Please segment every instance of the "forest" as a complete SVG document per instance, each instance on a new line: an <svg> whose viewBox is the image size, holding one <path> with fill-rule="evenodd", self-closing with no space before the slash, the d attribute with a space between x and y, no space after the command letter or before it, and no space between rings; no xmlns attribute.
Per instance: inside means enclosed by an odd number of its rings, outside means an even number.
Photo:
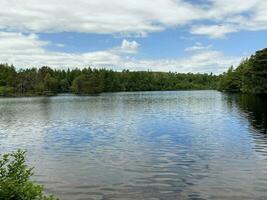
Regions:
<svg viewBox="0 0 267 200"><path fill-rule="evenodd" d="M217 87L218 77L212 74L194 74L190 73L186 74L178 73L173 73L142 71L131 72L128 70L123 70L122 72L118 72L106 69L91 69L93 68L58 70L47 67L16 70L13 65L1 64L0 67L0 96L22 96L55 95L59 93L69 93L71 92L79 95L94 94L105 92L134 91L148 91L171 90L215 89Z"/></svg>
<svg viewBox="0 0 267 200"><path fill-rule="evenodd" d="M46 66L39 68L22 69L18 70L12 65L4 64L0 64L0 96L35 96L42 95L46 96L55 95L61 93L74 93L80 95L96 94L104 92L137 91L150 91L173 90L192 90L215 89L228 92L237 92L259 94L267 93L267 48L257 52L249 58L245 59L241 63L236 69L232 66L224 73L220 75L207 74L207 73L202 74L165 72L135 71L124 70L120 72L106 69L95 69L91 68L62 70L58 69L53 69Z"/></svg>
<svg viewBox="0 0 267 200"><path fill-rule="evenodd" d="M253 55L249 58L243 60L239 66L235 70L232 65L225 74L224 72L221 77L218 85L218 89L222 91L233 92L239 92L253 94L267 94L267 47L265 49L258 51Z"/></svg>

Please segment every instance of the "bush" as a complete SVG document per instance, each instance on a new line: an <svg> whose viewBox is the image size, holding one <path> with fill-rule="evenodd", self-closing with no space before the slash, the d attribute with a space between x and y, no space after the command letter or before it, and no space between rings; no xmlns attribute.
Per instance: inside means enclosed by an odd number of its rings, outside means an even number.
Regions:
<svg viewBox="0 0 267 200"><path fill-rule="evenodd" d="M43 192L43 186L37 184L30 181L30 177L34 174L32 173L33 168L29 168L25 163L25 151L19 150L12 153L2 155L0 162L0 200L56 200L57 198L50 196L45 196Z"/></svg>
<svg viewBox="0 0 267 200"><path fill-rule="evenodd" d="M0 86L0 96L12 96L13 93L14 95L14 88L12 87L4 86Z"/></svg>

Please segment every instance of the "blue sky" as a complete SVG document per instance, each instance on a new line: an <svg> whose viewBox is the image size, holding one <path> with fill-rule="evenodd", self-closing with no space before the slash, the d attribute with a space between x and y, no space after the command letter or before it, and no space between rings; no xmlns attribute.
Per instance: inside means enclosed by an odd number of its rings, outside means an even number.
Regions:
<svg viewBox="0 0 267 200"><path fill-rule="evenodd" d="M266 48L267 40L267 2L263 0L249 0L245 1L237 0L138 0L92 0L88 1L80 0L60 0L56 2L52 0L43 1L35 0L1 0L0 5L1 9L0 18L0 61L12 64L19 68L49 66L54 68L97 67L111 68L118 71L124 69L161 71L222 73L231 65L237 66L242 59L252 54L259 49Z"/></svg>

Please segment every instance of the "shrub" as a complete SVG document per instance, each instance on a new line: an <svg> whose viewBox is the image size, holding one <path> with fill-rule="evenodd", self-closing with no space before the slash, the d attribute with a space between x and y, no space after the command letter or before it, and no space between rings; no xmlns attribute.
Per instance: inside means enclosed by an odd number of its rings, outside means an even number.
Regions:
<svg viewBox="0 0 267 200"><path fill-rule="evenodd" d="M14 95L14 88L12 87L4 86L0 86L0 96L12 96L13 93Z"/></svg>
<svg viewBox="0 0 267 200"><path fill-rule="evenodd" d="M45 196L43 192L43 186L30 181L30 177L33 175L32 168L28 167L25 162L25 155L26 151L18 150L15 152L2 155L0 162L0 200L56 200L57 198L50 196Z"/></svg>

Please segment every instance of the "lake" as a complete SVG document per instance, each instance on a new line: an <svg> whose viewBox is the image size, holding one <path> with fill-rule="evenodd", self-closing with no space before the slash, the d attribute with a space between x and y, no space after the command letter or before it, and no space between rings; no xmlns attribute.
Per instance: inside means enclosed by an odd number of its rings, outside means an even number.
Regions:
<svg viewBox="0 0 267 200"><path fill-rule="evenodd" d="M107 93L96 96L82 96L62 95L54 97L14 98L0 98L0 153L9 152L18 148L27 149L27 156L29 165L34 166L34 179L45 186L47 192L55 194L63 200L88 200L92 199L111 200L116 199L127 200L131 199L146 200L203 199L267 199L267 98L255 96L226 94L215 91L173 91L169 92L141 92Z"/></svg>

